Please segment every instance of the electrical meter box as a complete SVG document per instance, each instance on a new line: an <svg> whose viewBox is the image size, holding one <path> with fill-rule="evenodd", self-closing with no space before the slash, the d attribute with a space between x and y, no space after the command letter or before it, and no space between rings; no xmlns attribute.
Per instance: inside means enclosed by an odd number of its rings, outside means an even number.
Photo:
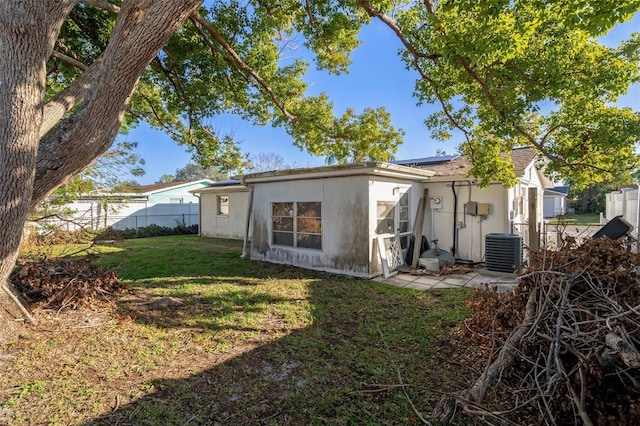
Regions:
<svg viewBox="0 0 640 426"><path fill-rule="evenodd" d="M431 198L430 199L430 208L433 209L442 209L443 205L443 197L439 196L435 196Z"/></svg>

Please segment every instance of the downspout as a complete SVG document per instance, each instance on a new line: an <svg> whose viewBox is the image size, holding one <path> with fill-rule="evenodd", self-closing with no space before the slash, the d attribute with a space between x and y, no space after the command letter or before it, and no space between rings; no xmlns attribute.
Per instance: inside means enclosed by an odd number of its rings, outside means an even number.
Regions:
<svg viewBox="0 0 640 426"><path fill-rule="evenodd" d="M247 210L247 214L245 228L245 232L243 244L243 248L241 256L242 259L246 258L247 254L247 248L249 236L251 221L252 212L253 198L253 187L249 187L249 201ZM242 182L244 185L244 177Z"/></svg>
<svg viewBox="0 0 640 426"><path fill-rule="evenodd" d="M452 186L451 184L453 195L454 200L453 217L453 238L452 253L451 253L454 258L456 258L456 254L457 232L457 228L456 224L457 216L457 195L455 189L455 181L452 181Z"/></svg>

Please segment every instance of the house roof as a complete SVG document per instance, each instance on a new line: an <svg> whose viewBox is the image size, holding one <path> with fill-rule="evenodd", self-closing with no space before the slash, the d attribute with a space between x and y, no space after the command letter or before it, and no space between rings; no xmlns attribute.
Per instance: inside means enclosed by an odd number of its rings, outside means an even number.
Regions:
<svg viewBox="0 0 640 426"><path fill-rule="evenodd" d="M449 161L438 163L419 165L417 167L434 171L436 176L466 176L469 174L471 167L468 157L461 155L453 158ZM516 176L522 176L525 170L536 158L537 154L533 148L529 147L514 148L511 152L511 158L513 163Z"/></svg>
<svg viewBox="0 0 640 426"><path fill-rule="evenodd" d="M394 164L382 162L362 162L356 163L308 168L288 169L264 172L235 176L233 178L242 183L253 183L283 181L326 178L361 175L373 175L406 179L417 181L427 181L434 173L430 170L410 167Z"/></svg>
<svg viewBox="0 0 640 426"><path fill-rule="evenodd" d="M144 194L148 195L163 191L169 189L174 189L187 186L198 184L204 184L209 185L214 184L215 181L208 179L199 179L201 180L189 181L184 181L172 182L156 184L145 185L129 186L124 188L121 192L125 193Z"/></svg>
<svg viewBox="0 0 640 426"><path fill-rule="evenodd" d="M547 188L544 191L544 195L555 196L560 196L567 197L568 195L569 188L560 186L559 187Z"/></svg>
<svg viewBox="0 0 640 426"><path fill-rule="evenodd" d="M198 188L188 191L193 194L210 193L235 192L249 191L249 188L236 180L232 179L227 179L227 180L216 182L208 186L209 187Z"/></svg>
<svg viewBox="0 0 640 426"><path fill-rule="evenodd" d="M561 193L567 195L569 194L569 190L570 190L569 186L556 186L552 188L551 187L551 191L558 192L556 193Z"/></svg>

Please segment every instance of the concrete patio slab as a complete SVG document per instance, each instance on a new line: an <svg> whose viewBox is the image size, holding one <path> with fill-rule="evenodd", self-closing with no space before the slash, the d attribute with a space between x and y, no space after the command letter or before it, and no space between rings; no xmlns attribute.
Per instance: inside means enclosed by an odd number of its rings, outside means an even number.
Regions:
<svg viewBox="0 0 640 426"><path fill-rule="evenodd" d="M516 283L516 276L512 274L498 273L487 271L484 269L475 269L465 274L453 274L447 275L429 274L419 274L399 273L387 279L381 277L377 277L372 280L393 285L423 291L434 289L459 288L477 288L487 284L491 287L497 287L499 292L511 291Z"/></svg>

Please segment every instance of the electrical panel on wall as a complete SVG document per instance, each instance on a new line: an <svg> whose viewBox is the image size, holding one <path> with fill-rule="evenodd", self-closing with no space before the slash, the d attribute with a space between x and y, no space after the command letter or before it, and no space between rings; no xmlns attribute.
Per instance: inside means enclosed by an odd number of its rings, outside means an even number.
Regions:
<svg viewBox="0 0 640 426"><path fill-rule="evenodd" d="M488 216L490 213L490 205L487 203L480 203L469 201L471 202L466 203L466 214L473 216Z"/></svg>
<svg viewBox="0 0 640 426"><path fill-rule="evenodd" d="M441 209L443 205L443 197L441 196L430 197L430 208L433 209Z"/></svg>
<svg viewBox="0 0 640 426"><path fill-rule="evenodd" d="M477 206L477 214L480 216L488 216L490 212L490 205L487 203L478 203Z"/></svg>
<svg viewBox="0 0 640 426"><path fill-rule="evenodd" d="M466 213L473 216L477 215L477 208L478 204L477 202L469 201L470 202L466 203Z"/></svg>

